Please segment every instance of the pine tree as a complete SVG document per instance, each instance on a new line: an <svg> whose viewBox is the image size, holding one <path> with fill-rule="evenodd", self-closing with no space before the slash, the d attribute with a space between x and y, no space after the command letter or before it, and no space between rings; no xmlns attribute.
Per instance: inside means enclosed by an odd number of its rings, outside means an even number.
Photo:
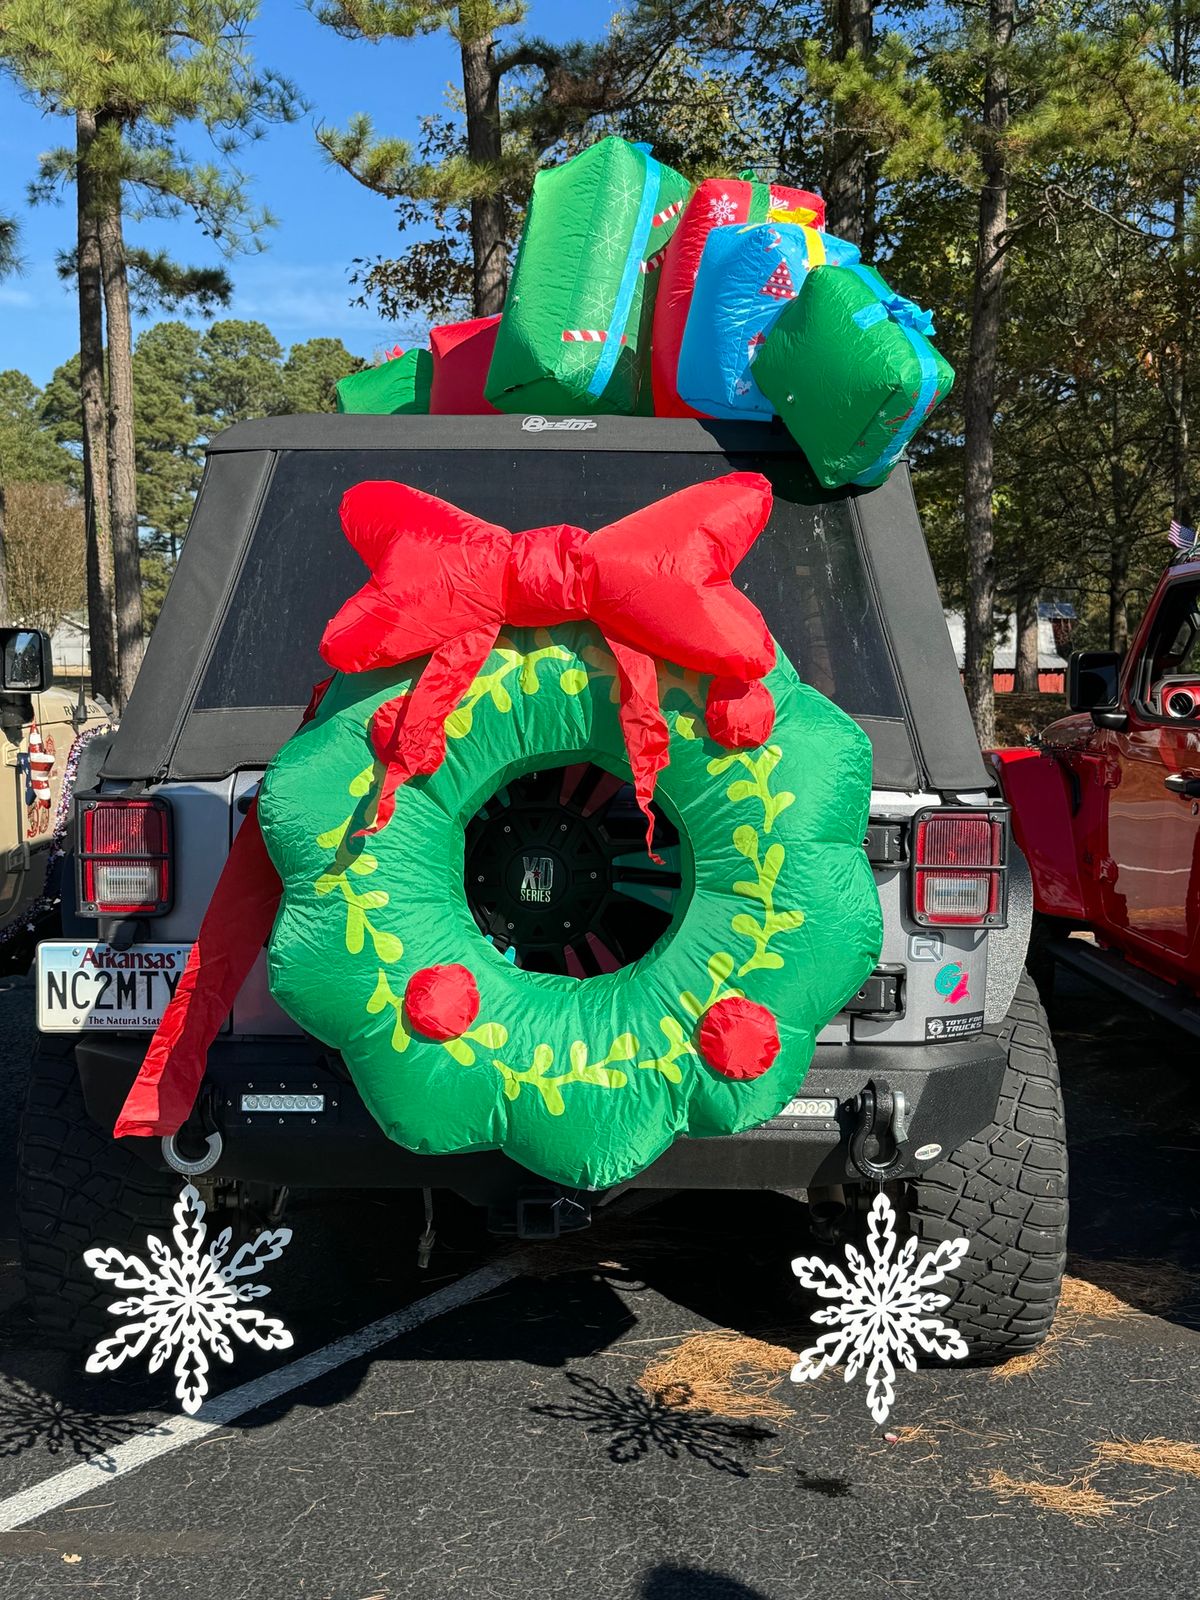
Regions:
<svg viewBox="0 0 1200 1600"><path fill-rule="evenodd" d="M323 124L316 135L331 161L374 192L401 203L402 221L415 221L428 209L452 235L462 214L470 239L470 300L475 316L498 313L504 302L514 218L527 196L537 164L545 152L578 135L594 116L617 113L629 106L672 44L673 31L662 21L634 35L615 28L603 42L554 45L542 39L516 39L503 48L497 36L521 24L527 12L526 0L462 0L451 6L434 0L313 0L317 18L345 37L380 42L446 31L458 45L461 64L462 138L442 118L429 118L421 148L399 139L377 136L369 117L355 116L343 132ZM408 275L380 262L363 275L367 292L377 292L392 315L438 295L436 277L417 270L417 293L410 292ZM441 268L454 253L441 250L434 257Z"/></svg>
<svg viewBox="0 0 1200 1600"><path fill-rule="evenodd" d="M173 217L189 211L224 251L256 247L271 218L249 204L245 181L233 168L191 162L177 142L177 128L190 120L203 123L227 159L261 121L294 117L299 107L290 84L255 68L245 39L259 0L5 0L0 12L0 57L32 96L48 109L76 115L76 145L49 153L40 161L43 191L64 180L76 183L78 219L76 266L79 288L86 498L89 524L89 597L97 687L107 672L108 548L103 507L109 511L116 619L116 701L123 705L133 685L143 648L134 430L133 368L128 259L123 220L132 195L140 214ZM108 336L107 393L101 364L105 318ZM106 404L103 432L97 413Z"/></svg>

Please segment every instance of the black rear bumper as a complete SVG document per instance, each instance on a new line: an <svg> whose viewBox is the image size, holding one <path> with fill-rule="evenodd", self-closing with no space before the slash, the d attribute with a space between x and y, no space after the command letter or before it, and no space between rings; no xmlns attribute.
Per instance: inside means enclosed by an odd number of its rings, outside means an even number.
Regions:
<svg viewBox="0 0 1200 1600"><path fill-rule="evenodd" d="M201 1105L225 1140L217 1176L310 1188L427 1187L450 1189L477 1205L502 1202L523 1187L541 1182L497 1151L440 1156L417 1155L389 1141L373 1120L338 1061L303 1039L219 1041L211 1050ZM784 1116L739 1135L705 1139L682 1138L632 1181L634 1187L666 1189L760 1189L790 1191L860 1180L848 1157L855 1098L868 1080L883 1078L906 1095L909 1160L896 1176L910 1176L968 1140L994 1118L1005 1065L1004 1047L987 1035L972 1041L914 1046L844 1045L820 1047L800 1093L806 1101L832 1101L835 1114ZM140 1064L147 1041L99 1034L61 1043L74 1049L89 1115L110 1130ZM240 1098L245 1094L324 1094L325 1111L244 1114ZM129 1140L148 1161L162 1166L158 1139Z"/></svg>

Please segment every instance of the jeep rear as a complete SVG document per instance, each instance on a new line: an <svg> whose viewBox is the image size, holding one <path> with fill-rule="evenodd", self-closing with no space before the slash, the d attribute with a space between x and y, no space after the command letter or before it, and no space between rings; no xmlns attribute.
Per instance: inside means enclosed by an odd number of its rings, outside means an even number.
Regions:
<svg viewBox="0 0 1200 1600"><path fill-rule="evenodd" d="M932 1242L997 1218L963 1266L958 1324L981 1358L1030 1347L1048 1328L1062 1271L1066 1161L1056 1074L1043 1016L1022 969L1031 911L1028 874L1009 837L1007 811L981 758L966 709L906 470L872 492L821 492L783 432L751 425L602 418L576 430L515 418L378 418L341 416L280 419L238 426L214 442L181 560L127 713L78 801L66 943L43 948L38 979L44 1068L92 1123L97 1157L170 1183L169 1169L273 1186L446 1188L489 1208L498 1225L533 1234L556 1228L560 1197L498 1152L421 1156L388 1141L372 1120L337 1056L303 1034L272 1001L261 956L214 1048L195 1115L174 1141L107 1140L268 760L296 728L314 683L326 674L315 648L328 615L361 581L362 566L340 534L336 508L345 489L367 477L405 480L510 528L558 522L567 508L596 527L683 486L732 470L761 470L775 488L773 519L735 574L802 677L857 720L872 742L874 776L867 850L884 910L885 936L878 969L821 1035L803 1091L767 1124L731 1138L681 1139L633 1181L635 1187L803 1191L823 1215L853 1223L859 1196L885 1181L903 1198L911 1229ZM554 774L536 774L496 796L467 834L467 892L481 935L510 946L521 965L578 976L637 959L676 914L680 879L629 857L639 827L629 786L593 768L565 801ZM505 871L534 814L563 803L600 862L597 892L548 920L552 884ZM48 1243L65 1221L50 1208L34 1219L25 1254L36 1298L52 1320L69 1275ZM572 1195L580 1216L606 1196Z"/></svg>

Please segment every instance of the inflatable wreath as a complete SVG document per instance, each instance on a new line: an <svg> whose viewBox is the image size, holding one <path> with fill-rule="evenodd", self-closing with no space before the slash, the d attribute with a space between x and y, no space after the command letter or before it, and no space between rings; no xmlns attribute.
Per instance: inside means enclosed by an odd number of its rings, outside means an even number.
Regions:
<svg viewBox="0 0 1200 1600"><path fill-rule="evenodd" d="M863 849L870 785L870 747L855 723L799 679L730 575L769 517L770 488L757 474L739 474L691 487L593 534L568 525L513 534L401 483L361 483L343 499L343 525L372 576L330 623L321 650L337 671L309 719L268 768L254 816L240 833L195 951L116 1132L172 1132L191 1108L207 1048L269 924L271 993L304 1029L340 1052L367 1105L391 1139L427 1154L498 1148L535 1173L570 1186L607 1187L641 1171L677 1137L729 1134L768 1120L798 1091L811 1060L816 1032L860 986L876 961L882 933L877 895ZM588 763L631 782L654 860L669 834L681 889L667 929L637 961L588 977L524 970L481 931L464 883L466 830L494 796L529 773L564 769L562 795ZM546 901L579 868L548 840L534 855L516 848L496 868L521 894ZM216 942L217 925L239 929L240 955Z"/></svg>

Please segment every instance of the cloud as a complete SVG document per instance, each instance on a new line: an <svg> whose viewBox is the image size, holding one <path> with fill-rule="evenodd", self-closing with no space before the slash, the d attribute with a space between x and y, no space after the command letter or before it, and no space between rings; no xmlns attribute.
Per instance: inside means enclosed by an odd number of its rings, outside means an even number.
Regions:
<svg viewBox="0 0 1200 1600"><path fill-rule="evenodd" d="M260 319L278 333L311 335L326 334L355 335L361 340L396 340L400 326L383 321L373 309L351 306L352 288L347 284L345 264L313 265L287 264L265 255L251 263L234 266L235 292L231 307L220 315Z"/></svg>

